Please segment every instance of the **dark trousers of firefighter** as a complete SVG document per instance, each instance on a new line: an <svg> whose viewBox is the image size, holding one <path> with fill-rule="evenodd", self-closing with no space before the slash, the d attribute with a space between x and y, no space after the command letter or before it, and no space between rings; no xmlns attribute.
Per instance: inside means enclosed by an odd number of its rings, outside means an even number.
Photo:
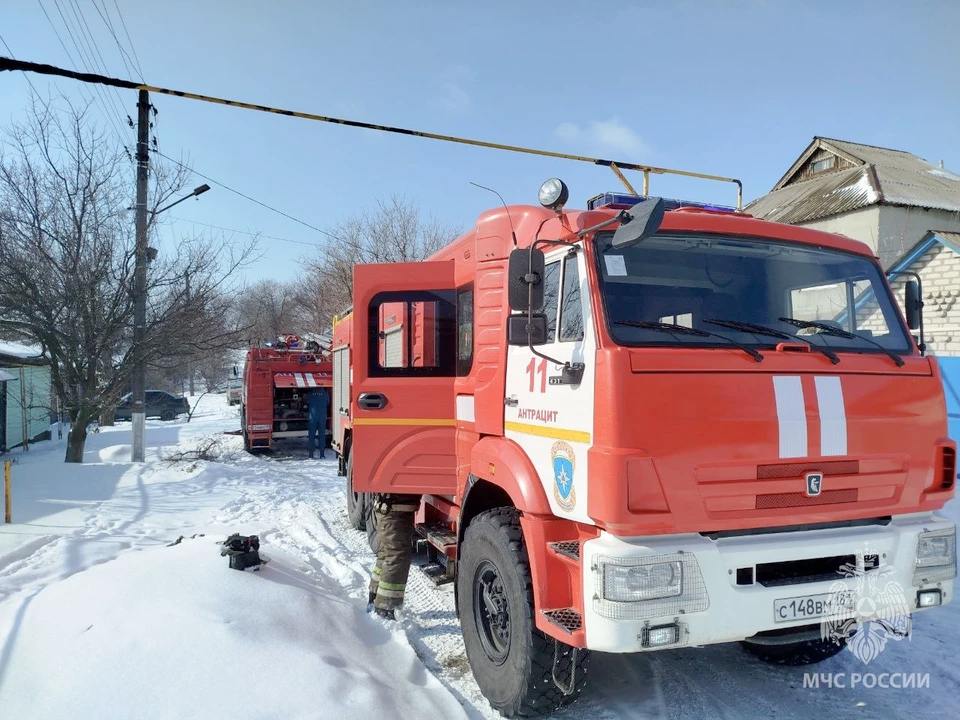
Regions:
<svg viewBox="0 0 960 720"><path fill-rule="evenodd" d="M322 458L326 444L326 428L319 422L309 422L308 427L308 449L311 456L318 447Z"/></svg>
<svg viewBox="0 0 960 720"><path fill-rule="evenodd" d="M374 500L374 515L380 543L375 565L372 572L368 598L378 609L394 609L402 605L412 557L412 545L415 513L420 503L420 495L377 495Z"/></svg>

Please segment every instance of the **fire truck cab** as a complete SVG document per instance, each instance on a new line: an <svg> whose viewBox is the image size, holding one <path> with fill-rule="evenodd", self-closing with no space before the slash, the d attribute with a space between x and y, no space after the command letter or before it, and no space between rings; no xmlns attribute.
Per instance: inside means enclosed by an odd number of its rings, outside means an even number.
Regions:
<svg viewBox="0 0 960 720"><path fill-rule="evenodd" d="M936 513L953 494L957 466L938 368L909 332L918 326L919 294L908 282L905 321L877 260L867 246L840 235L762 221L729 209L615 193L595 197L582 212L565 210L566 188L554 179L541 189L541 207L516 205L484 212L472 229L425 262L354 267L353 309L333 324L334 438L357 526L365 493L418 493L424 497L418 520L440 575L453 579L468 658L479 686L493 706L508 716L551 712L574 699L584 687L588 651L633 652L738 641L759 657L776 663L812 663L837 653L861 622L909 623L910 614L951 601L956 567L955 526ZM889 608L862 602L871 575L899 601Z"/></svg>

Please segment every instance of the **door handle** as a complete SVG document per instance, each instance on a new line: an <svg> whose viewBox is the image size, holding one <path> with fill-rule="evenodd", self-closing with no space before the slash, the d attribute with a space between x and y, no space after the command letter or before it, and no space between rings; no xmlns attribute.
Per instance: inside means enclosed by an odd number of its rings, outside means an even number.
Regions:
<svg viewBox="0 0 960 720"><path fill-rule="evenodd" d="M359 395L358 400L359 407L366 410L383 409L387 404L387 397L381 393L373 392L372 393L364 392Z"/></svg>

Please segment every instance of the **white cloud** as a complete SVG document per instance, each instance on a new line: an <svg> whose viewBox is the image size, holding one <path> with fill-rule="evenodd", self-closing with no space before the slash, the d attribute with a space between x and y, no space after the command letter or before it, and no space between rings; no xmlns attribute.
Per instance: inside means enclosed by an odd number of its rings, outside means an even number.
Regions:
<svg viewBox="0 0 960 720"><path fill-rule="evenodd" d="M564 122L557 126L554 132L556 137L568 143L570 152L585 152L617 156L610 159L622 159L626 161L641 161L650 151L649 145L631 128L624 124L617 116L604 120L594 120L582 125L570 122Z"/></svg>

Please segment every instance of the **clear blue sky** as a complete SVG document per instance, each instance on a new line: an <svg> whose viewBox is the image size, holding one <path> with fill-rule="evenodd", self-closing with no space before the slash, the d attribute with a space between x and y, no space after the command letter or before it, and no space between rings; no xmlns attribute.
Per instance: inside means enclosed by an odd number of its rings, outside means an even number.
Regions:
<svg viewBox="0 0 960 720"><path fill-rule="evenodd" d="M498 2L277 2L168 0L160 2L117 0L148 83L392 125L741 177L748 200L767 191L816 134L903 149L960 171L959 3L953 2ZM509 202L534 202L540 181L554 175L566 179L576 206L598 192L619 188L609 169L509 154L250 112L155 95L159 114L155 130L162 152L178 158L182 153L195 169L319 227L327 228L393 194L403 195L439 221L464 230L496 198L467 184L471 180L497 188ZM18 58L74 67L56 37L54 26L77 62L61 13L75 34L84 19L111 74L127 76L120 52L97 9L106 14L127 47L114 0L5 0L0 9L0 34ZM171 210L169 216L322 246L325 236L216 187L209 194ZM307 245L264 238L266 257L247 277L295 278ZM732 203L734 196L726 186L654 177L655 194ZM21 73L0 73L0 128L23 116L30 90ZM37 89L81 98L77 82L32 77ZM168 218L160 245L200 226ZM135 93L122 90L123 112L135 116ZM133 147L133 129L118 130Z"/></svg>

